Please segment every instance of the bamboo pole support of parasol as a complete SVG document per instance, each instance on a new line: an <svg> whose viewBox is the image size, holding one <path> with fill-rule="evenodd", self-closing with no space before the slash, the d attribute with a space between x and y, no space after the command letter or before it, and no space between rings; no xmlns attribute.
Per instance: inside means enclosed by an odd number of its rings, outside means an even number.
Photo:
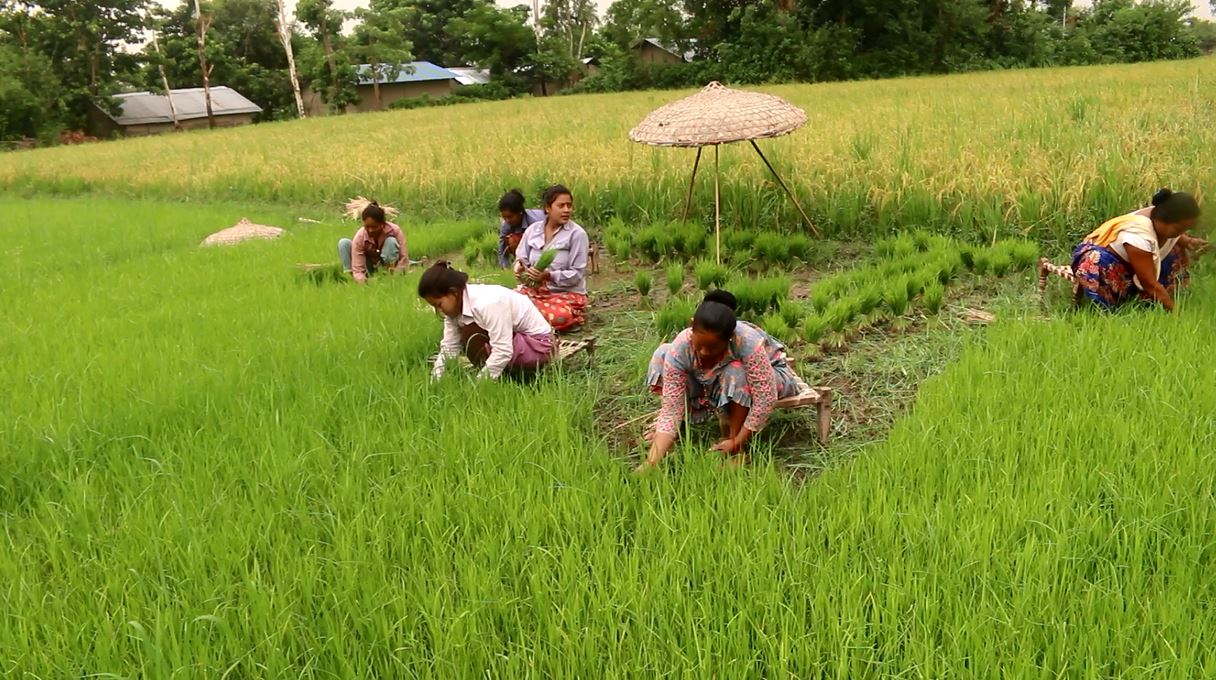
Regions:
<svg viewBox="0 0 1216 680"><path fill-rule="evenodd" d="M715 218L715 228L716 256L717 264L721 265L721 248L720 225L720 188L719 149L720 145L714 145L714 161L715 169L714 192Z"/></svg>
<svg viewBox="0 0 1216 680"><path fill-rule="evenodd" d="M698 147L695 161L691 176L685 204L683 214L682 222L687 222L689 212L697 175L702 154L703 147Z"/></svg>
<svg viewBox="0 0 1216 680"><path fill-rule="evenodd" d="M748 140L750 143L779 184L785 191L800 213L804 221L812 231L817 238L820 234L802 207L792 191L780 176L774 167L764 155L755 140Z"/></svg>

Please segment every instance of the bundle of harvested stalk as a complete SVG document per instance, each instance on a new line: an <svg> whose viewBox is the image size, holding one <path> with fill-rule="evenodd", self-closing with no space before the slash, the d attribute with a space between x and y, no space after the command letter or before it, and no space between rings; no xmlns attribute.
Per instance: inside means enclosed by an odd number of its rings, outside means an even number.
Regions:
<svg viewBox="0 0 1216 680"><path fill-rule="evenodd" d="M358 196L346 202L344 214L346 218L358 221L362 219L362 214L365 208L375 202L362 196ZM383 209L387 218L395 218L400 212L394 207L386 205L379 205Z"/></svg>

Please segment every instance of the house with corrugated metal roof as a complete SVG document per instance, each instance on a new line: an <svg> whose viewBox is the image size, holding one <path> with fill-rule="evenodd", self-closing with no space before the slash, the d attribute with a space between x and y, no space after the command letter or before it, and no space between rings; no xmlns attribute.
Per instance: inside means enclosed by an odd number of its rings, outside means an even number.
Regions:
<svg viewBox="0 0 1216 680"><path fill-rule="evenodd" d="M489 69L484 69L468 66L461 67L447 67L447 70L456 75L458 84L463 86L482 85L491 83L491 74Z"/></svg>
<svg viewBox="0 0 1216 680"><path fill-rule="evenodd" d="M685 50L674 44L664 42L657 38L646 38L636 42L632 47L638 62L643 64L660 65L667 65L691 62L695 60L695 53L692 49ZM690 41L691 45L696 41Z"/></svg>
<svg viewBox="0 0 1216 680"><path fill-rule="evenodd" d="M114 113L95 106L89 115L89 131L99 137L154 135L174 131L174 111L181 129L208 128L208 122L204 92L202 88L170 90L169 96L151 92L136 92L113 95L118 104L118 112ZM213 114L216 127L232 127L250 124L263 109L236 91L224 85L210 88Z"/></svg>
<svg viewBox="0 0 1216 680"><path fill-rule="evenodd" d="M426 61L416 61L405 64L395 73L385 73L383 68L374 69L368 63L356 66L357 83L356 87L360 102L347 108L347 113L372 111L386 109L396 100L420 97L426 95L436 98L452 94L459 85L459 77L451 71ZM303 94L308 115L325 115L329 111L319 94L306 88ZM379 102L375 95L379 88Z"/></svg>

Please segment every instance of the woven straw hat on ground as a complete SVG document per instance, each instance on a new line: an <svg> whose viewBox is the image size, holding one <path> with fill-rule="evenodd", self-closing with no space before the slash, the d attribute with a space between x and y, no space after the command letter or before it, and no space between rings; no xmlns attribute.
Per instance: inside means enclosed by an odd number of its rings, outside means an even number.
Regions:
<svg viewBox="0 0 1216 680"><path fill-rule="evenodd" d="M636 142L658 146L695 147L782 136L796 130L808 121L805 111L774 95L729 89L717 82L712 82L698 93L655 110L630 132L630 139Z"/></svg>
<svg viewBox="0 0 1216 680"><path fill-rule="evenodd" d="M242 218L236 225L209 235L202 241L201 246L233 245L245 241L253 239L270 240L281 237L285 232L282 228L251 223L247 218Z"/></svg>

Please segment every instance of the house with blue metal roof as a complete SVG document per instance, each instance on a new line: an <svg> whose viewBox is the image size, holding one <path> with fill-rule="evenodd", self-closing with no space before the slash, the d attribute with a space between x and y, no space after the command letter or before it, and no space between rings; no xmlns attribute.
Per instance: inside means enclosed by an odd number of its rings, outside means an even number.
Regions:
<svg viewBox="0 0 1216 680"><path fill-rule="evenodd" d="M415 98L427 95L437 98L452 94L459 85L459 75L427 61L414 61L395 69L363 64L356 66L357 88L360 102L348 108L346 112L361 112L387 109L394 102L401 99ZM323 115L327 112L325 104L315 92L308 91L303 94L310 115ZM379 90L379 101L375 94Z"/></svg>

